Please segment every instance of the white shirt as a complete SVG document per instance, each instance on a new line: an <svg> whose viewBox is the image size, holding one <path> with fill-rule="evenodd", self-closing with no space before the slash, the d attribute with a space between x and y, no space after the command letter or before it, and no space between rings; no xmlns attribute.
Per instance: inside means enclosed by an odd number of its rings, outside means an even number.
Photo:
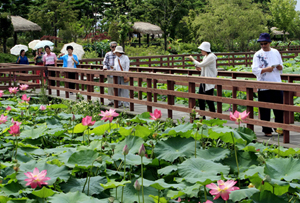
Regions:
<svg viewBox="0 0 300 203"><path fill-rule="evenodd" d="M205 55L202 62L194 61L194 62L197 67L201 67L201 76L204 77L217 77L218 72L217 69L216 64L217 56L213 53L211 53L206 56ZM214 88L215 86L215 84L205 84L205 90L203 91L207 91Z"/></svg>
<svg viewBox="0 0 300 203"><path fill-rule="evenodd" d="M266 72L262 74L261 73L262 69L265 68L269 67L273 65L282 65L283 68L283 64L281 56L278 50L271 48L271 50L269 51L263 51L262 49L255 53L254 58L253 56L252 71L254 75L256 75L258 81L280 82L281 82L281 76L282 70L278 70L277 68L274 68L272 72ZM265 89L259 89L262 90L267 90Z"/></svg>
<svg viewBox="0 0 300 203"><path fill-rule="evenodd" d="M68 56L67 63L67 68L74 68L74 61L72 60L73 56Z"/></svg>
<svg viewBox="0 0 300 203"><path fill-rule="evenodd" d="M120 63L123 69L123 71L129 71L130 63L130 61L127 55L122 54L120 57L116 57L114 63L114 70L118 71L122 71L119 65L118 58L120 61Z"/></svg>

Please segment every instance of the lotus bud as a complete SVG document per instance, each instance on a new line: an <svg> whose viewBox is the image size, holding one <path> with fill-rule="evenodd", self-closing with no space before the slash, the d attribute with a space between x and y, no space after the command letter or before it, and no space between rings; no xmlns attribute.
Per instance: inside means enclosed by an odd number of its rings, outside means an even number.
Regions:
<svg viewBox="0 0 300 203"><path fill-rule="evenodd" d="M283 134L283 129L281 128L277 128L276 131L278 134Z"/></svg>
<svg viewBox="0 0 300 203"><path fill-rule="evenodd" d="M94 161L100 162L98 163L102 163L103 159L102 160L102 156L100 156Z"/></svg>
<svg viewBox="0 0 300 203"><path fill-rule="evenodd" d="M140 191L141 187L137 179L134 184L134 188L138 191Z"/></svg>
<svg viewBox="0 0 300 203"><path fill-rule="evenodd" d="M102 150L106 149L105 148L105 146L102 146Z"/></svg>
<svg viewBox="0 0 300 203"><path fill-rule="evenodd" d="M262 155L260 154L259 153L257 161L258 160L260 162L265 163L266 161Z"/></svg>
<svg viewBox="0 0 300 203"><path fill-rule="evenodd" d="M14 171L18 172L19 170L19 168L20 164L16 164L13 168Z"/></svg>
<svg viewBox="0 0 300 203"><path fill-rule="evenodd" d="M75 115L73 113L72 120L73 122L75 119Z"/></svg>
<svg viewBox="0 0 300 203"><path fill-rule="evenodd" d="M144 157L146 152L144 145L145 144L142 144L139 150L138 155L142 157Z"/></svg>
<svg viewBox="0 0 300 203"><path fill-rule="evenodd" d="M123 155L127 155L129 152L128 146L126 144L123 149Z"/></svg>

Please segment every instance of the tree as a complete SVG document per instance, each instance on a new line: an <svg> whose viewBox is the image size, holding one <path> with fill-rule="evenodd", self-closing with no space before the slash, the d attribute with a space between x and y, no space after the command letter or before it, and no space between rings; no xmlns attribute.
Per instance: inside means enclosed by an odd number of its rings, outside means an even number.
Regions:
<svg viewBox="0 0 300 203"><path fill-rule="evenodd" d="M282 30L284 34L284 41L285 39L285 34L292 24L292 22L296 16L295 5L296 7L297 1L295 0L271 0L269 4L269 8L274 19L275 26L280 30Z"/></svg>
<svg viewBox="0 0 300 203"><path fill-rule="evenodd" d="M190 13L190 22L186 19L191 28L192 26L194 38L198 44L203 41L207 41L211 42L212 46L221 48L225 46L229 50L233 50L237 43L239 50L246 50L249 42L252 38L257 38L261 32L265 31L266 23L265 17L262 11L257 4L253 3L252 4L252 0L229 0L225 1L221 0L210 0L208 5L205 7L206 12L198 14L196 17L194 13Z"/></svg>
<svg viewBox="0 0 300 203"><path fill-rule="evenodd" d="M20 16L27 19L30 10L30 6L34 5L32 0L1 0L0 5L0 12L5 12L10 14L11 15L16 16Z"/></svg>
<svg viewBox="0 0 300 203"><path fill-rule="evenodd" d="M3 45L3 52L6 53L6 43L8 38L12 36L14 31L10 16L6 13L1 13L0 16L0 38L2 39Z"/></svg>

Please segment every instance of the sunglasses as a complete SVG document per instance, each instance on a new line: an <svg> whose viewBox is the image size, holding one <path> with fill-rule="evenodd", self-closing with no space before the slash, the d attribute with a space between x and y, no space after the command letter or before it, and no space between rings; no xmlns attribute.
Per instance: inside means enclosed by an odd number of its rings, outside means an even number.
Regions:
<svg viewBox="0 0 300 203"><path fill-rule="evenodd" d="M269 43L265 42L267 43L260 43L261 47L263 45L267 45Z"/></svg>
<svg viewBox="0 0 300 203"><path fill-rule="evenodd" d="M116 48L116 46L111 46L111 48Z"/></svg>

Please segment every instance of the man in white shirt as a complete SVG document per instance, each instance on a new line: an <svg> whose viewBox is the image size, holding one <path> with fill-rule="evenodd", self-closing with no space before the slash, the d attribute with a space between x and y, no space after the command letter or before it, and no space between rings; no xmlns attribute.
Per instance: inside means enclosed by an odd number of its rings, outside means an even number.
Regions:
<svg viewBox="0 0 300 203"><path fill-rule="evenodd" d="M282 59L280 54L277 50L270 47L271 41L270 35L267 33L261 33L259 38L257 42L261 43L260 44L261 48L262 49L255 53L253 58L252 71L254 75L256 75L258 81L281 82L281 76L283 65ZM283 104L283 91L275 90L262 89L258 89L258 101L265 102L278 103ZM260 119L263 120L270 121L270 109L266 108L259 108L260 112ZM275 117L275 122L283 123L283 111L274 109L273 110ZM271 137L273 132L272 128L266 127L263 126L262 130L267 137Z"/></svg>

